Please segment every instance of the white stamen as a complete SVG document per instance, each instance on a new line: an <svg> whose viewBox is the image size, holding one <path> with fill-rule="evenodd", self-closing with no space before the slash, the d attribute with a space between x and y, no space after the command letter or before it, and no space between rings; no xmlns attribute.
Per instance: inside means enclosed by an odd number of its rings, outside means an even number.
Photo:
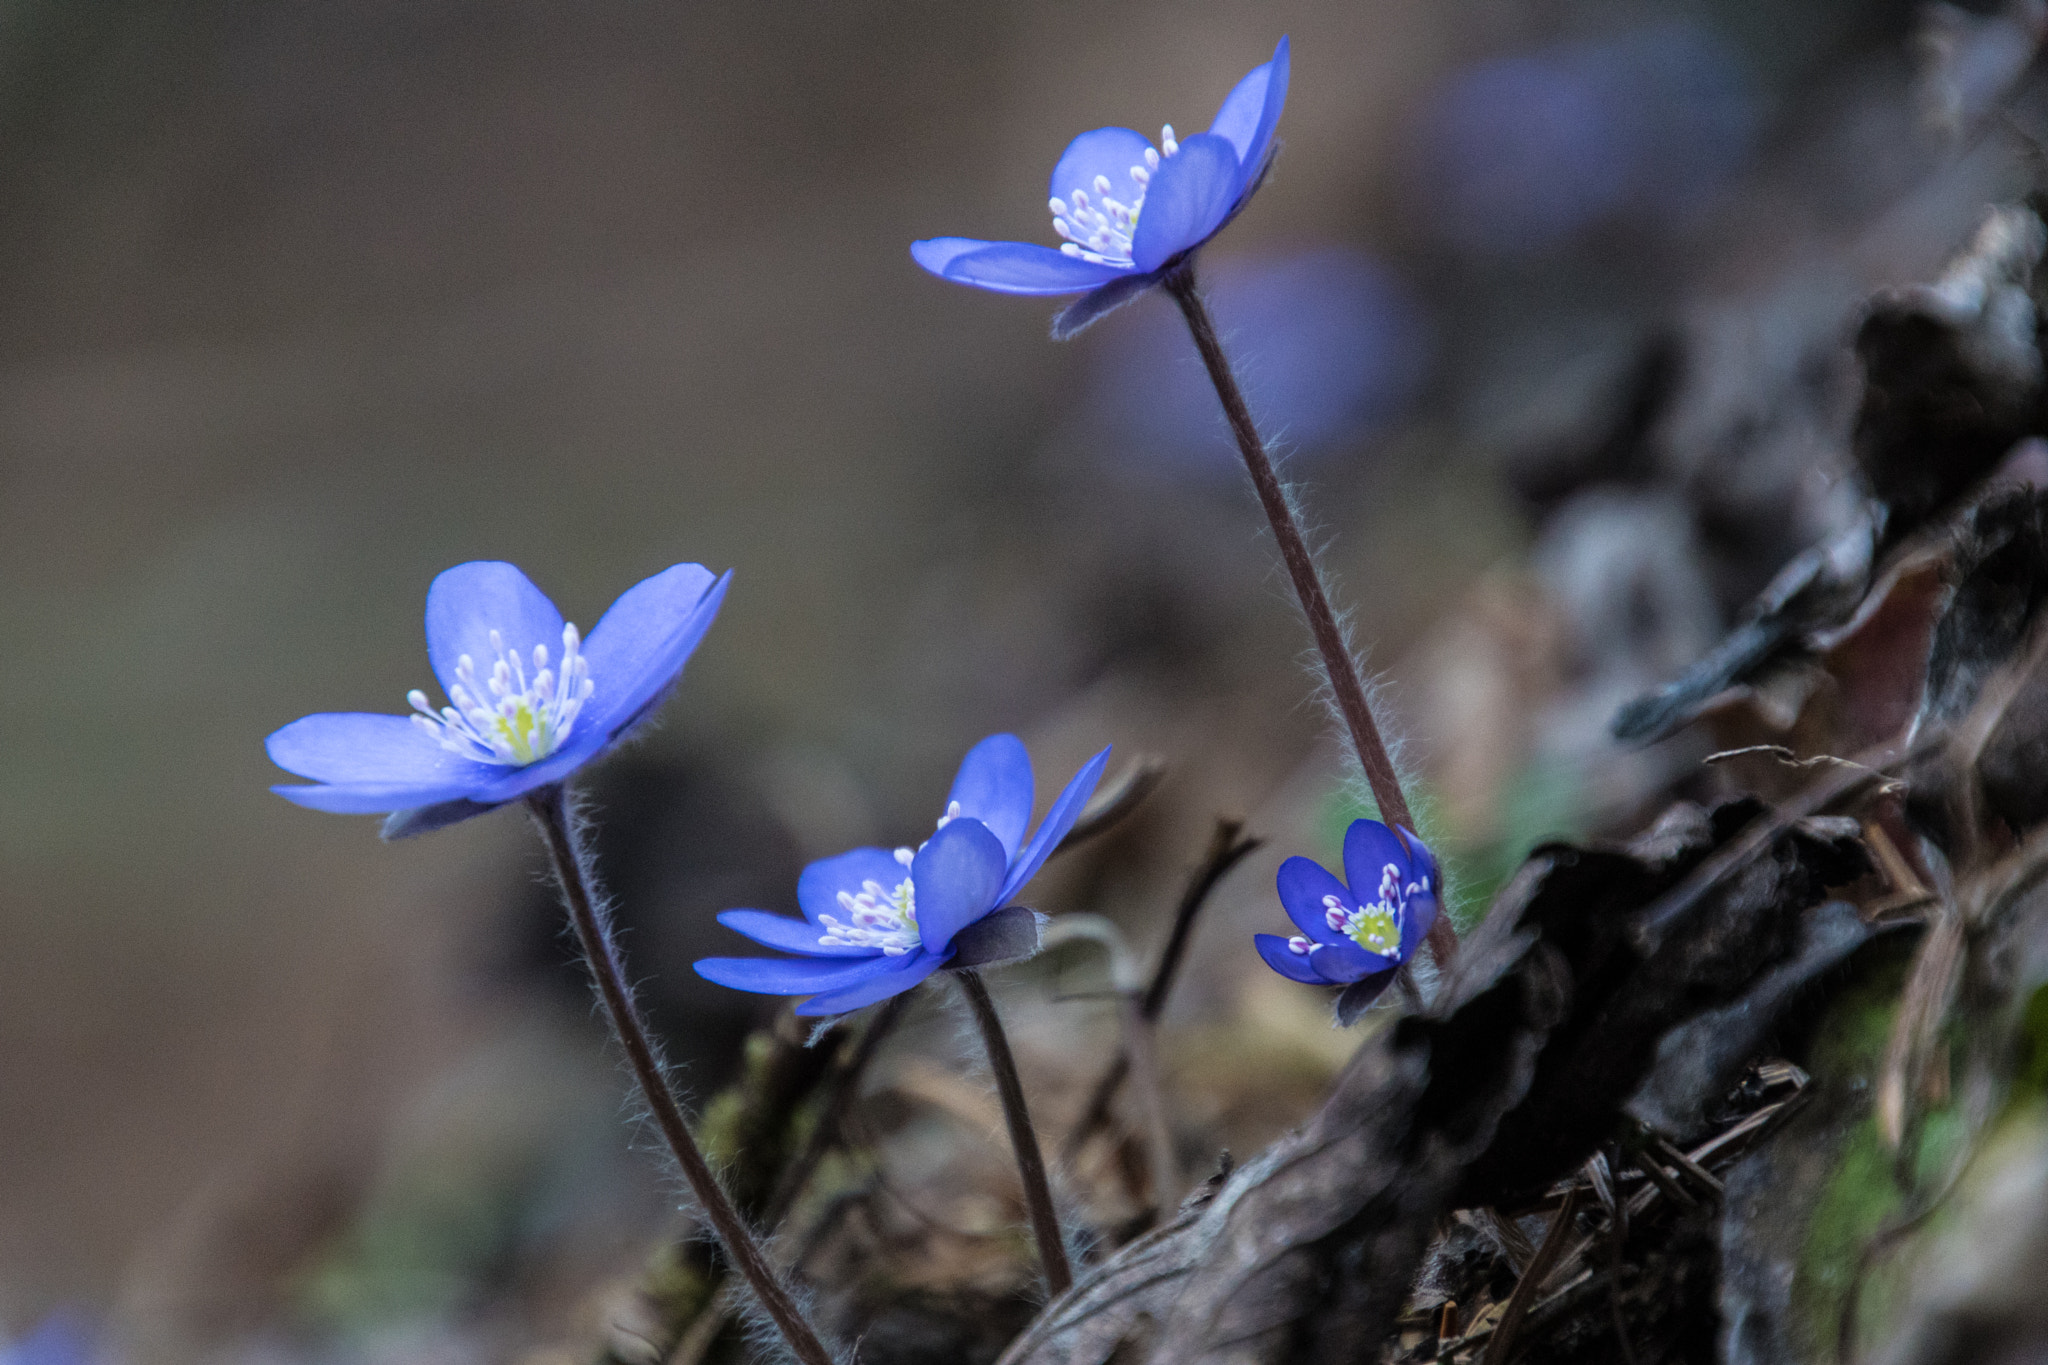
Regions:
<svg viewBox="0 0 2048 1365"><path fill-rule="evenodd" d="M1332 930L1346 935L1361 948L1384 957L1398 953L1410 895L1427 890L1427 879L1403 889L1397 866L1390 863L1383 866L1378 900L1361 904L1355 909L1345 906L1342 896L1327 893L1322 900L1326 922Z"/></svg>
<svg viewBox="0 0 2048 1365"><path fill-rule="evenodd" d="M836 900L846 915L846 920L830 914L820 914L818 923L828 931L819 938L820 946L878 947L885 956L902 956L922 945L916 920L914 883L907 876L893 890L872 879L864 881L858 893L840 891ZM907 861L901 856L910 850L897 850L898 862Z"/></svg>
<svg viewBox="0 0 2048 1365"><path fill-rule="evenodd" d="M1048 200L1055 232L1063 241L1059 249L1064 255L1093 263L1127 268L1133 264L1133 240L1151 180L1163 157L1175 155L1179 147L1170 124L1163 127L1161 148L1146 147L1142 164L1129 167L1129 181L1135 192L1127 204L1115 197L1118 188L1106 173L1097 173L1089 184L1073 186L1064 198L1056 194Z"/></svg>
<svg viewBox="0 0 2048 1365"><path fill-rule="evenodd" d="M477 762L509 767L526 766L556 752L572 732L576 717L596 688L580 651L580 637L572 623L563 628L560 672L549 667L550 653L546 645L535 645L530 655L536 672L529 682L520 652L506 650L501 632L492 630L488 638L497 656L485 685L478 685L473 657L459 656L455 683L448 688L451 705L436 713L421 690L408 692L414 723L435 737L442 747ZM485 694L492 698L490 706L482 703Z"/></svg>

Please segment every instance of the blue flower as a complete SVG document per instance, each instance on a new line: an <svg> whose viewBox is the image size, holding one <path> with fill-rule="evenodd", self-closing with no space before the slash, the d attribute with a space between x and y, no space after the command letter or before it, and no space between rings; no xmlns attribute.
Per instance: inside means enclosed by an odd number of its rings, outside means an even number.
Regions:
<svg viewBox="0 0 2048 1365"><path fill-rule="evenodd" d="M438 575L428 592L425 622L430 663L451 704L435 711L421 690L408 694L414 715L323 713L305 717L271 734L265 744L275 764L316 784L274 786L273 791L301 805L337 813L394 813L383 828L387 838L423 832L476 815L567 777L606 750L655 709L714 619L730 581L694 564L676 565L632 587L611 606L585 641L519 569L503 562L471 562Z"/></svg>
<svg viewBox="0 0 2048 1365"><path fill-rule="evenodd" d="M1059 250L1033 243L938 237L912 244L912 257L926 269L943 278L998 292L1031 295L1086 294L1055 321L1055 335L1065 337L1142 292L1234 218L1262 182L1274 151L1274 135L1288 89L1289 43L1283 36L1271 60L1248 73L1227 96L1208 131L1179 142L1167 124L1157 147L1135 130L1111 126L1082 134L1070 144L1051 174L1049 206L1055 231L1065 239Z"/></svg>
<svg viewBox="0 0 2048 1365"><path fill-rule="evenodd" d="M807 866L796 888L804 920L749 909L728 910L718 921L766 947L800 955L796 958L709 958L694 963L698 974L719 985L762 994L811 996L795 1012L807 1016L837 1015L897 994L947 965L966 966L1028 953L1036 943L1036 918L1027 910L997 915L1032 877L1070 829L1101 777L1110 750L1097 753L1063 789L1033 835L1026 837L1035 797L1031 761L1020 739L1001 733L979 742L964 758L934 835L917 849L864 847Z"/></svg>
<svg viewBox="0 0 2048 1365"><path fill-rule="evenodd" d="M1440 879L1435 858L1425 844L1405 830L1392 830L1376 820L1358 819L1348 828L1343 848L1347 885L1311 859L1287 858L1277 873L1277 890L1287 914L1304 933L1288 938L1264 934L1254 935L1255 946L1268 965L1284 976L1306 984L1347 986L1338 1009L1348 1024L1387 986L1423 940L1438 911Z"/></svg>

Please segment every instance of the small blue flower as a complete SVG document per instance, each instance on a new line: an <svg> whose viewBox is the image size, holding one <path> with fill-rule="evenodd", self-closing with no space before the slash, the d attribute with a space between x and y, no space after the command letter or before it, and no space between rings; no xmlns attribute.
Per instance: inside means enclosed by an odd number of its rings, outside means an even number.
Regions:
<svg viewBox="0 0 2048 1365"><path fill-rule="evenodd" d="M1425 844L1405 830L1392 830L1376 820L1358 819L1347 830L1344 846L1345 884L1312 860L1298 856L1287 859L1277 873L1277 892L1289 916L1305 933L1287 938L1264 934L1254 935L1255 947L1270 967L1290 979L1308 984L1346 986L1339 1013L1348 1024L1387 986L1423 940L1439 908L1440 877L1435 858Z"/></svg>
<svg viewBox="0 0 2048 1365"><path fill-rule="evenodd" d="M279 785L272 790L302 806L338 813L394 813L383 828L387 838L419 833L471 817L563 779L610 747L655 709L714 620L730 581L692 563L674 566L632 587L604 614L586 641L519 569L505 562L472 562L449 568L435 579L427 596L426 631L430 662L451 704L435 711L421 690L408 694L414 715L326 713L304 717L271 734L265 744L275 764L317 785Z"/></svg>
<svg viewBox="0 0 2048 1365"><path fill-rule="evenodd" d="M1135 130L1111 126L1082 134L1070 144L1051 174L1049 206L1055 231L1065 239L1059 250L1033 243L938 237L912 244L912 256L925 269L943 278L998 292L1031 295L1089 293L1055 321L1055 335L1065 337L1149 287L1189 252L1203 244L1237 215L1264 179L1274 148L1274 135L1286 96L1289 72L1289 41L1283 36L1271 60L1248 73L1227 96L1209 130L1180 142L1167 124L1157 147Z"/></svg>
<svg viewBox="0 0 2048 1365"><path fill-rule="evenodd" d="M918 849L863 847L807 866L796 888L804 920L749 909L728 910L718 921L764 946L801 956L789 958L709 958L694 963L697 973L714 983L754 993L811 996L795 1012L818 1017L848 1012L904 991L947 964L962 966L1015 954L998 949L1017 940L1012 934L967 934L963 952L963 931L989 924L1032 877L1070 829L1101 777L1110 750L1097 753L1063 789L1033 835L1026 837L1035 798L1031 760L1016 736L999 733L978 743L963 760L935 834ZM1035 922L1025 930L1026 948L1036 940Z"/></svg>

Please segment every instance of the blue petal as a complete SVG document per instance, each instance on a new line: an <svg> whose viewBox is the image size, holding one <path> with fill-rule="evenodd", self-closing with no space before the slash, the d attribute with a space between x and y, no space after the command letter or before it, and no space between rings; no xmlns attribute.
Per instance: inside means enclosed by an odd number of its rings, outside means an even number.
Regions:
<svg viewBox="0 0 2048 1365"><path fill-rule="evenodd" d="M1060 793L1022 853L1015 858L997 900L1006 903L1028 883L1072 827L1099 782L1111 750L1108 746L1087 762Z"/></svg>
<svg viewBox="0 0 2048 1365"><path fill-rule="evenodd" d="M762 994L805 995L848 987L895 968L912 953L895 959L876 952L872 957L851 961L840 959L731 958L717 957L699 960L692 965L702 978L730 988Z"/></svg>
<svg viewBox="0 0 2048 1365"><path fill-rule="evenodd" d="M1250 154L1259 124L1264 114L1272 65L1270 61L1254 68L1237 83L1226 97L1207 131L1231 141L1241 164L1250 162Z"/></svg>
<svg viewBox="0 0 2048 1365"><path fill-rule="evenodd" d="M1056 165L1048 183L1049 197L1063 200L1071 207L1076 189L1084 192L1099 207L1101 196L1094 182L1099 175L1110 181L1109 195L1127 206L1135 203L1143 192L1130 175L1131 168L1144 166L1146 153L1155 149L1149 139L1130 128L1110 127L1085 132L1071 142Z"/></svg>
<svg viewBox="0 0 2048 1365"><path fill-rule="evenodd" d="M1313 969L1309 956L1295 953L1290 947L1287 939L1267 934L1254 934L1254 945L1259 954L1272 969L1291 980L1310 985L1328 984L1320 974Z"/></svg>
<svg viewBox="0 0 2048 1365"><path fill-rule="evenodd" d="M1082 292L1129 273L1129 268L1089 262L1042 245L1017 242L973 242L968 239L950 238L913 243L912 254L924 267L943 278L997 292L1025 295L1053 295Z"/></svg>
<svg viewBox="0 0 2048 1365"><path fill-rule="evenodd" d="M434 788L400 784L357 783L353 784L280 785L270 788L274 793L307 808L340 814L377 814L428 806L463 798L468 794L466 787L444 787Z"/></svg>
<svg viewBox="0 0 2048 1365"><path fill-rule="evenodd" d="M1014 858L1026 834L1036 795L1031 761L1023 742L1012 734L996 734L976 744L964 758L948 797L949 804L959 802L961 814L981 821L1002 842L1007 860Z"/></svg>
<svg viewBox="0 0 2048 1365"><path fill-rule="evenodd" d="M445 693L453 694L459 660L465 653L472 658L479 681L489 677L497 653L489 641L492 630L499 632L507 650L521 652L530 668L532 647L543 644L556 659L562 650L563 619L554 605L516 566L504 562L483 561L460 564L437 575L428 592L425 624L430 663Z"/></svg>
<svg viewBox="0 0 2048 1365"><path fill-rule="evenodd" d="M1389 828L1376 820L1362 818L1352 822L1346 832L1344 847L1345 874L1357 904L1376 902L1386 865L1393 864L1405 887L1411 864L1407 849Z"/></svg>
<svg viewBox="0 0 2048 1365"><path fill-rule="evenodd" d="M274 732L265 741L271 760L286 771L321 782L422 788L481 787L498 780L503 769L471 760L442 747L435 738L404 716L366 713L322 713L304 717Z"/></svg>
<svg viewBox="0 0 2048 1365"><path fill-rule="evenodd" d="M1202 243L1227 220L1243 183L1236 151L1225 138L1204 132L1182 142L1176 155L1165 159L1154 176L1133 238L1132 254L1135 269L1142 272L1156 271L1170 259Z"/></svg>
<svg viewBox="0 0 2048 1365"><path fill-rule="evenodd" d="M1209 131L1232 142L1242 169L1242 189L1255 182L1267 159L1287 95L1290 71L1290 40L1283 35L1271 60L1247 74L1225 99Z"/></svg>
<svg viewBox="0 0 2048 1365"><path fill-rule="evenodd" d="M1130 302L1159 282L1157 273L1130 273L1094 289L1056 314L1051 325L1051 338L1056 341L1064 341L1072 338L1101 318Z"/></svg>
<svg viewBox="0 0 2048 1365"><path fill-rule="evenodd" d="M1347 910L1356 909L1356 902L1347 887L1324 868L1308 858L1297 856L1285 859L1278 870L1275 887L1289 918L1311 938L1322 943L1341 943L1351 941L1329 925L1324 897L1334 894Z"/></svg>
<svg viewBox="0 0 2048 1365"><path fill-rule="evenodd" d="M589 633L583 649L595 690L577 721L577 727L612 739L650 710L672 684L714 620L731 580L730 572L716 579L700 564L678 564L633 586L617 599Z"/></svg>
<svg viewBox="0 0 2048 1365"><path fill-rule="evenodd" d="M855 985L819 994L797 1006L794 1013L806 1017L825 1016L845 1013L900 993L919 983L943 965L946 958L921 950L891 961L899 964L894 970L882 973Z"/></svg>
<svg viewBox="0 0 2048 1365"><path fill-rule="evenodd" d="M879 952L877 948L846 945L822 945L818 926L809 922L752 909L737 909L724 912L716 917L719 923L764 946L788 952L825 957L869 957Z"/></svg>
<svg viewBox="0 0 2048 1365"><path fill-rule="evenodd" d="M1440 910L1442 889L1441 874L1434 854L1420 839L1405 829L1396 829L1395 832L1410 855L1410 864L1403 886L1427 878L1430 891L1409 901L1401 935L1400 952L1402 961L1409 961Z"/></svg>
<svg viewBox="0 0 2048 1365"><path fill-rule="evenodd" d="M1399 965L1393 959L1366 951L1348 939L1317 948L1311 956L1312 964L1325 978L1335 984L1347 984Z"/></svg>
<svg viewBox="0 0 2048 1365"><path fill-rule="evenodd" d="M800 906L806 918L815 924L823 914L845 915L838 902L839 893L859 894L865 881L873 880L890 891L911 876L910 870L899 863L890 851L875 847L863 847L806 865L800 876L797 891Z"/></svg>
<svg viewBox="0 0 2048 1365"><path fill-rule="evenodd" d="M1426 876L1433 891L1442 891L1441 875L1435 855L1415 834L1404 828L1396 828L1394 832L1409 855L1408 880L1415 881Z"/></svg>
<svg viewBox="0 0 2048 1365"><path fill-rule="evenodd" d="M1006 856L999 839L977 820L964 817L953 820L935 834L917 854L911 870L915 882L916 912L923 947L932 953L946 954L954 934L998 907L998 892L1002 885Z"/></svg>
<svg viewBox="0 0 2048 1365"><path fill-rule="evenodd" d="M391 813L380 828L379 837L387 841L396 841L439 830L497 809L499 805L480 803L465 796L426 805L399 809Z"/></svg>
<svg viewBox="0 0 2048 1365"><path fill-rule="evenodd" d="M1400 961L1406 962L1412 959L1416 949L1424 939L1438 912L1440 901L1434 892L1427 895L1418 895L1407 902L1402 923L1399 948Z"/></svg>
<svg viewBox="0 0 2048 1365"><path fill-rule="evenodd" d="M994 241L956 237L915 240L910 248L914 261L931 273L944 277L947 267L958 257L1002 244Z"/></svg>

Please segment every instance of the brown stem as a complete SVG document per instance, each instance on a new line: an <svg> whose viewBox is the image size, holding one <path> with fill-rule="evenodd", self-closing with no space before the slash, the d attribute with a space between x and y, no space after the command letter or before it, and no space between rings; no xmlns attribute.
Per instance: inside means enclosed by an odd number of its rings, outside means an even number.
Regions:
<svg viewBox="0 0 2048 1365"><path fill-rule="evenodd" d="M1160 1083L1154 1043L1154 1022L1145 1015L1140 999L1134 993L1120 996L1119 1011L1126 1063L1146 1144L1150 1202L1162 1219L1170 1215L1180 1196L1180 1180Z"/></svg>
<svg viewBox="0 0 2048 1365"><path fill-rule="evenodd" d="M1167 272L1161 283L1179 305L1206 367L1281 552L1281 556L1323 662L1337 706L1343 717L1383 822L1418 833L1397 774L1372 713L1369 701L1308 547L1197 288L1191 259ZM1439 965L1447 968L1456 950L1457 936L1446 915L1437 915L1427 937Z"/></svg>
<svg viewBox="0 0 2048 1365"><path fill-rule="evenodd" d="M1156 1023L1163 1013L1198 916L1212 890L1239 861L1262 845L1262 839L1243 836L1242 820L1219 818L1206 854L1184 890L1165 946L1142 997L1139 1013L1147 1023ZM1090 1137L1109 1123L1112 1101L1129 1074L1129 1056L1121 1052L1094 1088L1080 1118L1061 1143L1062 1158L1071 1162Z"/></svg>
<svg viewBox="0 0 2048 1365"><path fill-rule="evenodd" d="M1523 1320L1560 1256L1570 1232L1580 1193L1578 1185L1574 1181L1549 1223L1544 1239L1518 1281L1496 1326L1482 1358L1482 1365L1506 1365Z"/></svg>
<svg viewBox="0 0 2048 1365"><path fill-rule="evenodd" d="M1020 1172L1029 1217L1050 1296L1057 1298L1072 1285L1072 1274L1050 1192L1045 1164L1030 1120L1015 1062L992 1000L978 973L970 968L953 972L968 1000L982 1034Z"/></svg>
<svg viewBox="0 0 2048 1365"><path fill-rule="evenodd" d="M643 1095L696 1200L710 1220L733 1265L741 1272L803 1365L833 1365L833 1359L799 1311L791 1295L766 1260L755 1239L717 1181L684 1120L681 1107L663 1072L646 1026L633 999L603 912L592 893L586 855L572 827L565 788L557 783L530 795L526 802L545 841L581 950Z"/></svg>

